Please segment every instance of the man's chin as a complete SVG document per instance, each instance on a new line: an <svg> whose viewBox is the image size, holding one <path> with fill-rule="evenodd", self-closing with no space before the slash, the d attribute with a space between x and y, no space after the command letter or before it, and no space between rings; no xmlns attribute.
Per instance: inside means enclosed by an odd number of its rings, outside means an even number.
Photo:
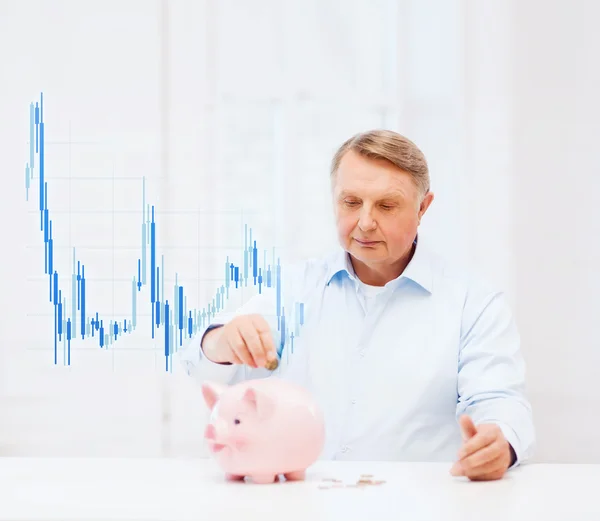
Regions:
<svg viewBox="0 0 600 521"><path fill-rule="evenodd" d="M367 263L371 263L376 262L383 259L382 252L380 248L367 248L357 247L355 244L349 251L353 257L359 261Z"/></svg>

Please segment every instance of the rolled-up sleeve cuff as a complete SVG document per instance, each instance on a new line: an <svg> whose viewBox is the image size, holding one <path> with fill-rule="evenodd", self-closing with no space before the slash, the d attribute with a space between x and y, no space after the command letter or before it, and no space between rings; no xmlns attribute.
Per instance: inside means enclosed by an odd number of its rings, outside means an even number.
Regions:
<svg viewBox="0 0 600 521"><path fill-rule="evenodd" d="M225 324L210 324L206 329L201 336L199 350L200 348L200 359L204 358L204 359L208 360L203 351L202 344L206 334L215 329L221 328ZM226 363L221 363L217 365L230 365L232 364Z"/></svg>
<svg viewBox="0 0 600 521"><path fill-rule="evenodd" d="M234 377L239 367L238 365L213 362L205 356L201 346L205 335L212 330L222 326L222 324L212 324L206 328L206 330L193 339L191 344L181 355L181 360L187 373L199 382L210 381L214 381L224 383L231 381Z"/></svg>
<svg viewBox="0 0 600 521"><path fill-rule="evenodd" d="M213 362L204 357L201 363L192 370L190 374L199 381L203 382L206 381L215 381L221 383L228 383L233 379L240 366L233 364L222 364Z"/></svg>
<svg viewBox="0 0 600 521"><path fill-rule="evenodd" d="M515 432L511 427L506 424L502 422L492 422L497 424L501 430L505 438L515 452L516 458L512 465L508 468L511 469L517 467L520 463L522 459L522 451L519 440Z"/></svg>

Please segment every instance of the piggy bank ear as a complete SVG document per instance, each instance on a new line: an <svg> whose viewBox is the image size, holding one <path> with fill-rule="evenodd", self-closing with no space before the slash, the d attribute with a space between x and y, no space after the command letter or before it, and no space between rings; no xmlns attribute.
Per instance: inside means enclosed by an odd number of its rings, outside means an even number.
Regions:
<svg viewBox="0 0 600 521"><path fill-rule="evenodd" d="M211 411L215 404L219 399L224 389L224 386L213 382L204 382L202 385L202 393L206 404Z"/></svg>
<svg viewBox="0 0 600 521"><path fill-rule="evenodd" d="M273 412L275 408L275 404L273 399L265 393L257 390L255 388L249 387L245 392L243 396L243 401L253 409L261 420L267 419Z"/></svg>

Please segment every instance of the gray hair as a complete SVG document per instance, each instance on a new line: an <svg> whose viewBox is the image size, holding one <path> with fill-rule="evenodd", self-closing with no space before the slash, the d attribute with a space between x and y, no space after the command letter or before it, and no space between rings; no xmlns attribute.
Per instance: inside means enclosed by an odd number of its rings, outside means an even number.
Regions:
<svg viewBox="0 0 600 521"><path fill-rule="evenodd" d="M340 162L347 151L352 150L364 157L371 159L382 159L388 161L400 169L410 174L421 198L425 196L430 190L430 181L428 167L425 156L415 144L404 136L392 131L378 129L357 134L345 141L336 152L331 163L331 177L334 181Z"/></svg>

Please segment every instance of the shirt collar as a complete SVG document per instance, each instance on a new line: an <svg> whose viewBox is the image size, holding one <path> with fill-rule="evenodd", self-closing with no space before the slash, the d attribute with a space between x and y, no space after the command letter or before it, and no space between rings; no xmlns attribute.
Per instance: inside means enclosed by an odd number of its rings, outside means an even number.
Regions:
<svg viewBox="0 0 600 521"><path fill-rule="evenodd" d="M391 286L394 290L405 278L412 281L430 293L432 292L432 275L430 259L426 248L422 243L418 243L418 238L414 241L415 247L415 251L411 260L401 275L395 279L387 283L386 286ZM359 281L357 277L350 260L350 255L344 249L340 248L330 259L329 267L327 275L327 286L339 274L348 276L354 282Z"/></svg>

